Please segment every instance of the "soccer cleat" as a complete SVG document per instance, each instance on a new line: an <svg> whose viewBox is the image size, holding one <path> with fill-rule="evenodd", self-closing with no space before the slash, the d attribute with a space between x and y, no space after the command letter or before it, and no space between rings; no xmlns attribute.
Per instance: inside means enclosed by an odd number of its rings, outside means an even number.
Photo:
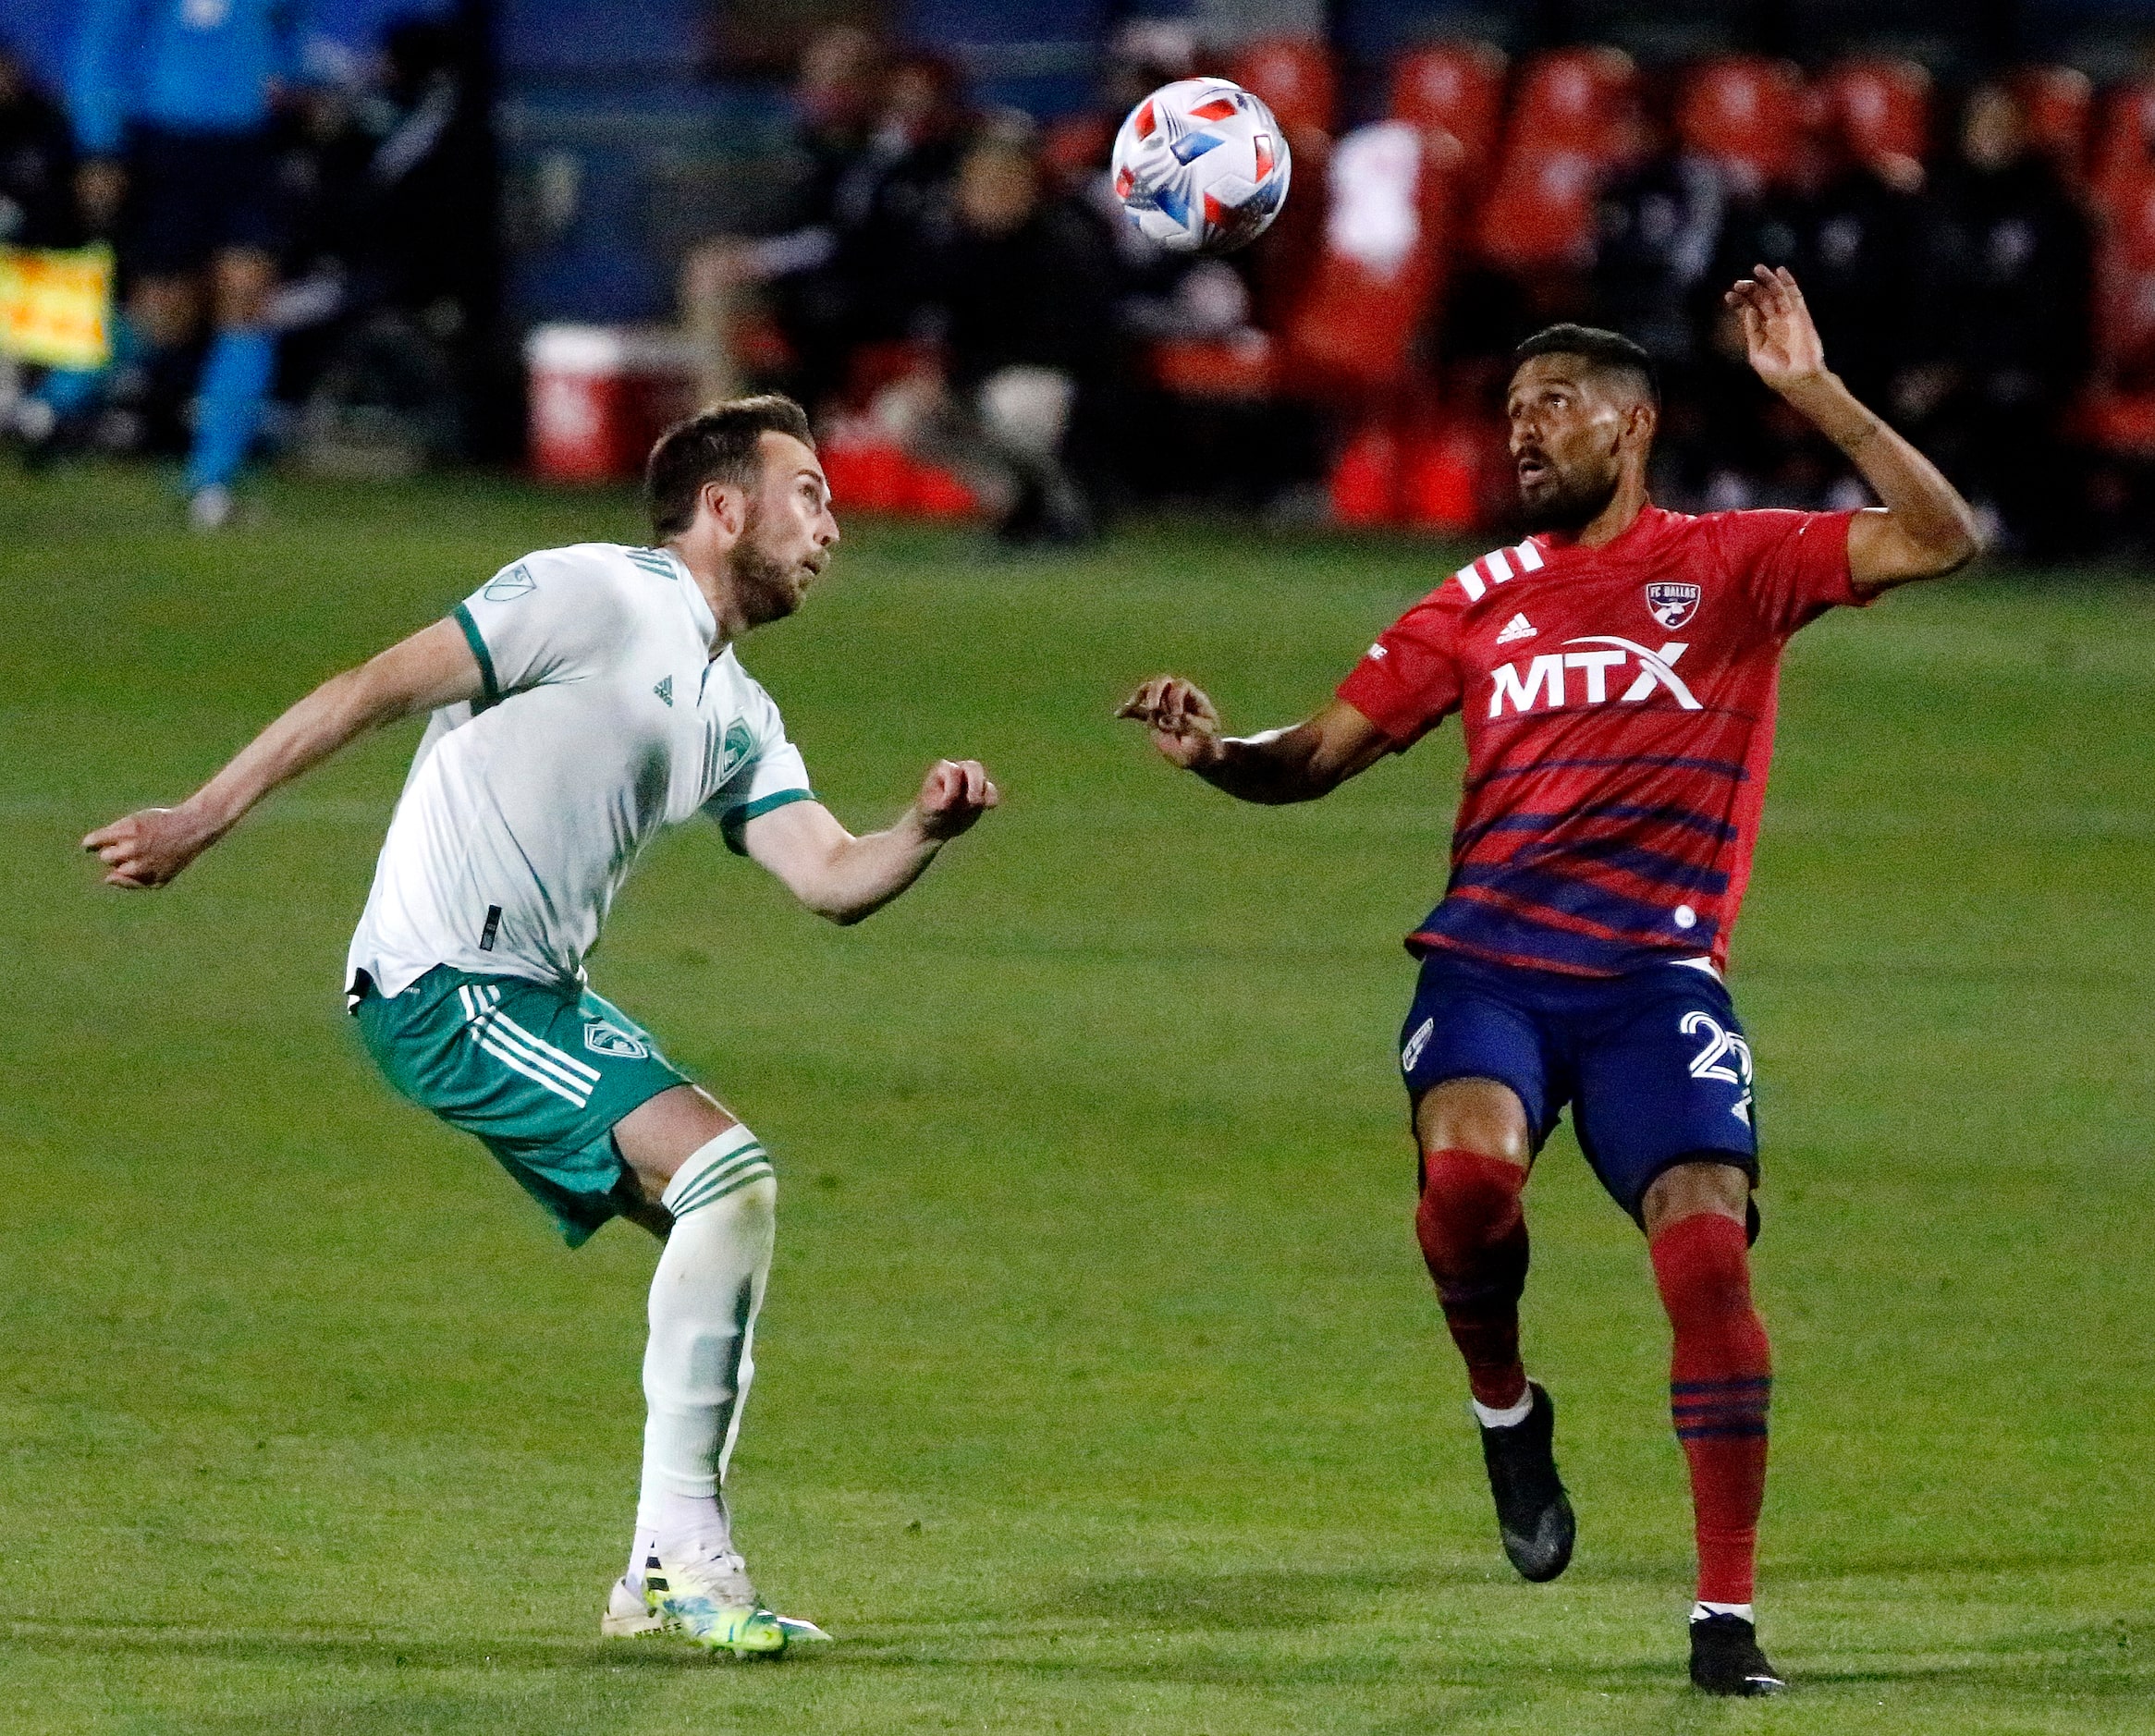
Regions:
<svg viewBox="0 0 2155 1736"><path fill-rule="evenodd" d="M1720 1696L1758 1697L1784 1693L1787 1684L1767 1659L1757 1643L1754 1622L1735 1614L1719 1613L1694 1619L1690 1623L1690 1680L1701 1692Z"/></svg>
<svg viewBox="0 0 2155 1736"><path fill-rule="evenodd" d="M739 1556L730 1554L707 1562L663 1564L656 1556L648 1559L641 1589L631 1584L626 1577L614 1583L601 1631L606 1638L675 1637L711 1651L724 1651L741 1657L776 1656L795 1641L826 1641L830 1637L813 1622L775 1615L757 1596Z"/></svg>
<svg viewBox="0 0 2155 1736"><path fill-rule="evenodd" d="M1502 1547L1512 1566L1530 1583L1545 1583L1561 1574L1573 1556L1576 1529L1575 1518L1553 1459L1554 1402L1539 1383L1528 1382L1532 1405L1527 1417L1511 1427L1480 1427L1485 1461L1498 1513Z"/></svg>
<svg viewBox="0 0 2155 1736"><path fill-rule="evenodd" d="M194 491L189 501L188 519L190 528L200 532L217 532L230 525L236 514L237 504L230 489L220 484L209 484Z"/></svg>

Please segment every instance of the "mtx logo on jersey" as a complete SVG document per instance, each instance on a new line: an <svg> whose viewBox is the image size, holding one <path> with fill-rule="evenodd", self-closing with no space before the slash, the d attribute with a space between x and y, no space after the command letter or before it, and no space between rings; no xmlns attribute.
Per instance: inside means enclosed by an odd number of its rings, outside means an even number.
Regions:
<svg viewBox="0 0 2155 1736"><path fill-rule="evenodd" d="M1645 585L1645 596L1649 611L1659 625L1670 630L1681 628L1692 617L1701 599L1702 587L1696 583L1674 581L1656 581Z"/></svg>
<svg viewBox="0 0 2155 1736"><path fill-rule="evenodd" d="M1659 688L1666 690L1683 710L1696 711L1704 708L1672 667L1688 647L1684 642L1666 642L1656 652L1616 635L1589 635L1565 641L1566 645L1593 645L1606 649L1546 654L1533 658L1522 674L1518 664L1506 664L1494 668L1488 716L1492 720L1501 717L1508 704L1520 713L1578 704L1600 704L1610 701L1610 673L1635 664L1641 671L1617 697L1623 703L1643 703Z"/></svg>
<svg viewBox="0 0 2155 1736"><path fill-rule="evenodd" d="M618 1058L642 1059L649 1057L649 1049L641 1040L603 1021L585 1023L584 1041L586 1048L592 1052Z"/></svg>

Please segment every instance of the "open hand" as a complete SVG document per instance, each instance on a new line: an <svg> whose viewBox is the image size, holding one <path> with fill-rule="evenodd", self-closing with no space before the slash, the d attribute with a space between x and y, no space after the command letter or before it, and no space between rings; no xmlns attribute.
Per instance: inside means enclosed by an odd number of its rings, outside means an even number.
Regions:
<svg viewBox="0 0 2155 1736"><path fill-rule="evenodd" d="M1149 728L1155 747L1167 760L1183 769L1200 770L1222 758L1220 717L1213 703L1202 690L1182 677L1159 676L1145 681L1114 715L1139 721Z"/></svg>
<svg viewBox="0 0 2155 1736"><path fill-rule="evenodd" d="M1765 384L1783 395L1816 382L1826 373L1822 343L1793 274L1785 270L1761 265L1755 267L1755 276L1740 280L1724 295L1724 302L1741 314L1748 362Z"/></svg>
<svg viewBox="0 0 2155 1736"><path fill-rule="evenodd" d="M169 883L216 838L184 809L152 808L137 812L86 836L81 846L85 851L97 855L109 872L104 876L106 885L131 889L151 889Z"/></svg>
<svg viewBox="0 0 2155 1736"><path fill-rule="evenodd" d="M970 828L986 811L999 805L1000 792L979 762L938 760L926 774L916 805L923 828L929 837L940 840L954 837Z"/></svg>

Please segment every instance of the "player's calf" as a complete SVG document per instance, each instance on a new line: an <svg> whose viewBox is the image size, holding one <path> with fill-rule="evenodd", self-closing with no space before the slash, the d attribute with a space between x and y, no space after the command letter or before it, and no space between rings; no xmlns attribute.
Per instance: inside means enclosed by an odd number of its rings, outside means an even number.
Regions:
<svg viewBox="0 0 2155 1736"><path fill-rule="evenodd" d="M1771 1378L1769 1343L1751 1296L1745 1225L1723 1210L1702 1210L1658 1223L1649 1245L1656 1278L1672 1329L1671 1399L1673 1425L1687 1462L1692 1488L1698 1563L1697 1599L1693 1615L1693 1679L1710 1693L1770 1693L1782 1685L1757 1651L1752 1620L1757 1525L1764 1495Z"/></svg>
<svg viewBox="0 0 2155 1736"><path fill-rule="evenodd" d="M1415 1229L1451 1335L1465 1362L1503 1549L1522 1576L1537 1583L1555 1578L1569 1564L1575 1540L1575 1520L1553 1458L1554 1404L1543 1388L1528 1381L1520 1357L1518 1308L1529 1264L1529 1245L1521 1201L1528 1172L1523 1163L1450 1146L1426 1154Z"/></svg>
<svg viewBox="0 0 2155 1736"><path fill-rule="evenodd" d="M1425 1154L1415 1219L1416 1235L1451 1334L1465 1363L1475 1401L1488 1412L1509 1411L1523 1401L1527 1382L1520 1357L1518 1308L1529 1265L1529 1243L1521 1201L1528 1172L1518 1163L1464 1149L1439 1149Z"/></svg>

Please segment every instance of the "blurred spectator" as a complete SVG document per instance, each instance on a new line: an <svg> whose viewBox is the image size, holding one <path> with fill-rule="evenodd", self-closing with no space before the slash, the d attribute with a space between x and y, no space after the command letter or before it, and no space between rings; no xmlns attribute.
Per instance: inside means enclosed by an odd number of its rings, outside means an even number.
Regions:
<svg viewBox="0 0 2155 1736"><path fill-rule="evenodd" d="M778 381L814 410L842 385L851 351L861 338L867 300L846 246L847 233L876 210L875 189L892 165L875 144L884 84L881 50L871 36L849 25L818 31L803 50L795 82L797 189L773 233L758 238L719 237L693 248L683 266L682 311L705 356L702 393L707 402L737 394L743 383L738 333L758 291L777 323L790 361Z"/></svg>
<svg viewBox="0 0 2155 1736"><path fill-rule="evenodd" d="M265 322L281 335L280 397L308 399L303 438L340 443L344 468L366 462L351 449L356 426L371 428L377 467L399 468L455 450L465 420L458 368L485 320L493 291L491 251L473 237L488 234L490 165L484 122L470 94L465 43L456 30L415 18L393 26L386 38L379 89L314 88L290 104L278 135L277 189L288 243L283 260L285 282L266 304Z"/></svg>
<svg viewBox="0 0 2155 1736"><path fill-rule="evenodd" d="M0 47L0 245L36 248L72 247L83 238L73 192L75 166L71 135L60 110L31 81L27 68L5 47ZM23 373L14 359L0 352L0 434L36 442L46 436L55 416L48 404L21 395Z"/></svg>
<svg viewBox="0 0 2155 1736"><path fill-rule="evenodd" d="M1619 177L1598 202L1592 293L1598 319L1643 345L1662 371L1665 384L1694 360L1697 295L1720 258L1733 190L1723 165L1680 137L1653 151L1639 166Z"/></svg>
<svg viewBox="0 0 2155 1736"><path fill-rule="evenodd" d="M1815 107L1788 182L1730 201L1713 262L1692 287L1691 316L1698 338L1685 406L1673 421L1667 458L1676 472L1673 491L1716 509L1760 505L1804 507L1858 505L1863 497L1843 460L1808 424L1759 395L1745 359L1740 325L1720 299L1728 285L1762 264L1789 268L1801 282L1834 368L1864 401L1885 408L1912 336L1922 208L1907 188L1888 178L1888 166L1857 153L1837 111Z"/></svg>
<svg viewBox="0 0 2155 1736"><path fill-rule="evenodd" d="M1926 447L1977 506L2000 521L2013 545L2038 556L2067 550L2084 516L2079 507L2063 422L2089 363L2092 279L2090 226L2049 158L2030 147L2018 101L2002 85L1983 84L1970 93L1963 111L1956 154L1939 175L1925 240L1922 316L1910 339L1918 364L1903 376L1894 401Z"/></svg>
<svg viewBox="0 0 2155 1736"><path fill-rule="evenodd" d="M8 50L0 46L0 244L33 247L70 247L84 238L73 190L75 162L73 141L64 116L55 104L33 84L26 68Z"/></svg>
<svg viewBox="0 0 2155 1736"><path fill-rule="evenodd" d="M86 218L100 228L121 217L121 266L132 278L128 324L153 361L174 366L187 357L206 316L213 332L197 386L194 426L185 475L190 522L205 530L225 524L234 509L230 489L257 431L274 365L274 339L262 322L280 240L273 195L273 161L267 131L274 92L296 72L295 18L278 0L84 0L67 92L70 117L84 161L78 180ZM97 383L68 375L47 383L46 393L61 426L95 399Z"/></svg>
<svg viewBox="0 0 2155 1736"><path fill-rule="evenodd" d="M1111 242L1096 213L1078 200L1048 191L1030 137L1014 126L988 128L966 152L946 207L924 238L916 281L922 336L935 340L942 360L939 377L916 376L886 390L876 406L878 418L923 455L958 467L990 508L1005 541L1080 541L1093 534L1096 509L1081 475L1091 467L1086 446L1120 361L1112 312L1116 282Z"/></svg>

